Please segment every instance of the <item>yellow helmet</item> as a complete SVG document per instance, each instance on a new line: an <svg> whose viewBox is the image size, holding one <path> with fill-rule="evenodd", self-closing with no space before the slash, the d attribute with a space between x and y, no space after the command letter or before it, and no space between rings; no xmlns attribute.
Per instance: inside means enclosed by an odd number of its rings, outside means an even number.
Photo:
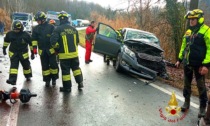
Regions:
<svg viewBox="0 0 210 126"><path fill-rule="evenodd" d="M64 11L62 11L58 14L58 18L61 20L63 20L67 19L68 21L68 13Z"/></svg>
<svg viewBox="0 0 210 126"><path fill-rule="evenodd" d="M188 12L185 16L186 20L187 19L197 18L198 20L199 25L200 24L204 23L204 19L203 15L204 15L203 11L199 9L195 9L193 10Z"/></svg>

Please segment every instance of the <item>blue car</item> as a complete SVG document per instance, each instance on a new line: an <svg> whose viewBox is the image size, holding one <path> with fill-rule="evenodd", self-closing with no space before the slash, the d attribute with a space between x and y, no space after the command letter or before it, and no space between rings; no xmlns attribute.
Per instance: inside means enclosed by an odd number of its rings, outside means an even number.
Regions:
<svg viewBox="0 0 210 126"><path fill-rule="evenodd" d="M97 32L95 40L94 51L98 53L103 54L116 59L114 64L117 64L113 67L115 68L117 72L123 71L127 71L129 72L137 75L144 78L153 80L158 76L159 76L165 79L168 79L168 75L166 69L166 65L163 58L163 54L162 56L164 50L160 47L160 43L158 38L152 33L136 29L128 28L124 28L122 29L122 33L123 41L118 40L117 32L110 26L106 24L99 22L98 26L99 30Z"/></svg>

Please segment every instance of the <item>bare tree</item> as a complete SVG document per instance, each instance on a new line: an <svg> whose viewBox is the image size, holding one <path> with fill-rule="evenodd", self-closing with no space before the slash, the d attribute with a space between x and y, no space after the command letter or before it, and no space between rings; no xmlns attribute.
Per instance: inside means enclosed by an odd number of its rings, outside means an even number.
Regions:
<svg viewBox="0 0 210 126"><path fill-rule="evenodd" d="M198 7L198 0L191 0L190 3L190 10L197 9Z"/></svg>

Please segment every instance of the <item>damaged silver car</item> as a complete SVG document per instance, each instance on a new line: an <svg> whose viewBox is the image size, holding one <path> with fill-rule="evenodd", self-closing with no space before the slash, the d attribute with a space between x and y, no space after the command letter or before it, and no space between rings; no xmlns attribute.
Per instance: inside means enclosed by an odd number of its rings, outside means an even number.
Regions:
<svg viewBox="0 0 210 126"><path fill-rule="evenodd" d="M115 59L113 62L115 68L118 72L123 70L128 71L141 77L154 80L157 76L159 76L163 78L168 79L168 75L166 70L166 66L163 57L163 50L160 46L160 43L157 37L153 34L149 32L144 31L130 28L123 28L121 31L122 38L120 41L117 32L110 26L99 22L98 26L99 30L97 32L95 40L94 51L102 54L106 55Z"/></svg>

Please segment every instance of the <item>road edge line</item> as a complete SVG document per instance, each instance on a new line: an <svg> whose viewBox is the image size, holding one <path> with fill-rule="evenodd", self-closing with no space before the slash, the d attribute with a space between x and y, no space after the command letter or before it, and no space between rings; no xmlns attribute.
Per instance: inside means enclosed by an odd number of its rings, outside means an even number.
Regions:
<svg viewBox="0 0 210 126"><path fill-rule="evenodd" d="M11 106L11 108L8 120L7 121L7 125L5 126L17 126L18 117L20 104L20 101L17 101L16 103Z"/></svg>
<svg viewBox="0 0 210 126"><path fill-rule="evenodd" d="M165 93L169 95L171 95L172 92L169 91L153 83L151 83L147 84ZM193 102L190 102L190 106L191 106L197 109L199 108L199 105ZM184 102L184 98L178 95L176 95L176 98L183 102ZM146 82L145 80L138 78L137 79L141 81Z"/></svg>

